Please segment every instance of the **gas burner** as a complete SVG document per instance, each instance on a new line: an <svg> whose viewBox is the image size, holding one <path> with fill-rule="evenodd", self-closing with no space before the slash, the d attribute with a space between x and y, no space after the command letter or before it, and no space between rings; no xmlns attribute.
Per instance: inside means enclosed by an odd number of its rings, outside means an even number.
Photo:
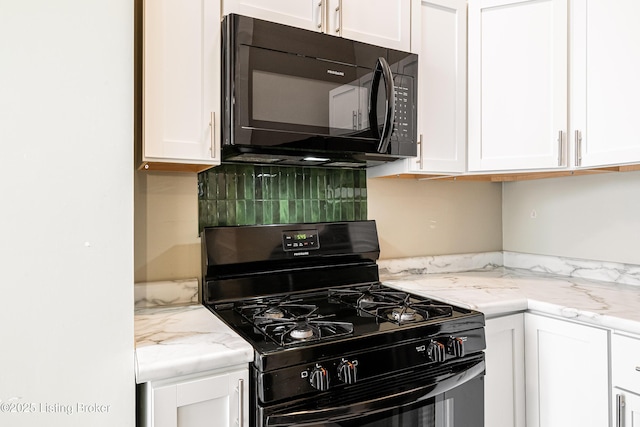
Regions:
<svg viewBox="0 0 640 427"><path fill-rule="evenodd" d="M308 317L314 314L318 309L316 305L310 304L303 304L301 299L292 300L287 296L282 297L262 299L247 303L240 304L236 308L247 320L258 325L276 319L294 320Z"/></svg>
<svg viewBox="0 0 640 427"><path fill-rule="evenodd" d="M296 340L303 340L308 339L314 336L314 332L310 325L306 324L297 325L294 329L292 329L289 333L292 338Z"/></svg>
<svg viewBox="0 0 640 427"><path fill-rule="evenodd" d="M286 319L273 319L272 321L256 325L263 334L274 341L283 346L287 346L304 342L325 340L353 334L353 324L348 322L343 322L327 320L323 316L315 315L305 319L292 320Z"/></svg>
<svg viewBox="0 0 640 427"><path fill-rule="evenodd" d="M344 289L340 288L333 289L329 289L329 297L338 299L346 303L354 306L360 309L366 309L375 306L380 303L392 301L401 301L407 296L407 292L398 291L387 288L383 288L380 284L375 283L368 285L358 286L351 288Z"/></svg>
<svg viewBox="0 0 640 427"><path fill-rule="evenodd" d="M262 316L269 319L279 319L285 317L285 313L280 308L276 307L271 307L269 308L263 312Z"/></svg>
<svg viewBox="0 0 640 427"><path fill-rule="evenodd" d="M415 322L424 320L424 317L415 310L409 307L396 307L387 312L387 317L392 320L398 322Z"/></svg>

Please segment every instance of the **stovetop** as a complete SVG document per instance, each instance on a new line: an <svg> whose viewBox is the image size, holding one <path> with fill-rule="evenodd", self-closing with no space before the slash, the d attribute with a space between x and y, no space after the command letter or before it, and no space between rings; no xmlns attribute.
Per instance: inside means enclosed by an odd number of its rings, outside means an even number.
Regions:
<svg viewBox="0 0 640 427"><path fill-rule="evenodd" d="M394 344L405 341L459 333L467 330L484 327L484 318L480 313L388 287L378 282L337 287L298 294L284 294L238 301L211 307L213 311L257 349L255 363L261 371L336 354Z"/></svg>
<svg viewBox="0 0 640 427"><path fill-rule="evenodd" d="M480 313L390 288L380 283L377 262L380 250L375 221L348 221L340 222L222 227L206 227L201 238L203 259L202 298L205 305L254 347L254 368L262 374L290 368L291 379L314 371L316 364L339 367L347 358L364 361L375 353L377 358L358 368L360 374L376 376L378 372L406 369L417 364L447 362L484 349L484 316ZM283 380L282 370L273 376ZM395 358L395 350L404 354Z"/></svg>

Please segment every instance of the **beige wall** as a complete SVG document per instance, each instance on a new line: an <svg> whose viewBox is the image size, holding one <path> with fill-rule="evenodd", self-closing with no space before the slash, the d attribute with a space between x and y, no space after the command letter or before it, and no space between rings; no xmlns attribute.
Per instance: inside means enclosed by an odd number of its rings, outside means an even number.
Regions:
<svg viewBox="0 0 640 427"><path fill-rule="evenodd" d="M503 207L504 250L606 261L640 264L640 172L602 174L590 176L580 176L508 183L504 183Z"/></svg>
<svg viewBox="0 0 640 427"><path fill-rule="evenodd" d="M135 183L134 215L135 219L134 230L134 265L136 282L191 278L200 276L200 240L198 234L197 175L193 173L136 172Z"/></svg>
<svg viewBox="0 0 640 427"><path fill-rule="evenodd" d="M369 218L377 220L383 258L409 257L413 256L491 251L501 249L502 241L501 226L501 184L469 182L446 182L374 179L368 181L368 206ZM197 180L196 174L155 172L137 172L135 179L135 276L136 282L200 277L200 250L198 233Z"/></svg>
<svg viewBox="0 0 640 427"><path fill-rule="evenodd" d="M502 250L501 183L476 182L391 179L371 179L367 181L368 197L368 218L376 220L381 247L381 259L419 256L492 251Z"/></svg>
<svg viewBox="0 0 640 427"><path fill-rule="evenodd" d="M377 221L383 259L418 256L504 250L520 252L640 264L640 171L506 183L467 182L387 179L368 179L368 217ZM148 281L200 277L200 253L197 216L197 178L195 174L138 172L135 181L135 281Z"/></svg>

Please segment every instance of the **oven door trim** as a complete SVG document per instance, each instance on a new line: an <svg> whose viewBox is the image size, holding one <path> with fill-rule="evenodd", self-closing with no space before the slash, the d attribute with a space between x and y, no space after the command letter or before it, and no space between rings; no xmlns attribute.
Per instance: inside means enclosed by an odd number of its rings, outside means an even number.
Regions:
<svg viewBox="0 0 640 427"><path fill-rule="evenodd" d="M292 412L274 413L267 416L264 425L268 427L282 427L294 425L303 425L330 421L335 422L353 420L366 415L388 411L438 396L464 384L484 374L485 370L485 364L483 355L472 364L465 364L454 370L444 377L438 377L435 382L432 375L426 374L420 378L429 380L426 384L415 380L416 385L410 389L397 393L391 393L385 396L358 402L347 405L310 410L296 410Z"/></svg>

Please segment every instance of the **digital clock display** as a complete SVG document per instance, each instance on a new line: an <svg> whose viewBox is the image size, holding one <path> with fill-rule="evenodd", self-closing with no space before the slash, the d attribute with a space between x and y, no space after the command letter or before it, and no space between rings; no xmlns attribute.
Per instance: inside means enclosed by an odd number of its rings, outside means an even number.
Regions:
<svg viewBox="0 0 640 427"><path fill-rule="evenodd" d="M318 238L318 231L313 229L307 230L292 230L283 232L283 249L286 251L306 251L319 249L320 246Z"/></svg>

